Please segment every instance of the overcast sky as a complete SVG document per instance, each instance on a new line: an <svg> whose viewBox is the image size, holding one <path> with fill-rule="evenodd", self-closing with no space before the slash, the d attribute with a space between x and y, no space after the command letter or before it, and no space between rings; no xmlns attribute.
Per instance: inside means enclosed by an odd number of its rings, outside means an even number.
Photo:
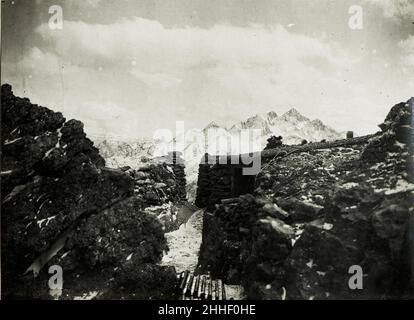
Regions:
<svg viewBox="0 0 414 320"><path fill-rule="evenodd" d="M202 128L213 120L222 125L229 125L252 115L272 110L280 114L294 107L309 118L318 118L339 131L353 130L360 134L375 132L391 106L414 96L414 0L209 0L52 0L5 0L2 6L2 81L12 84L15 94L27 96L34 102L64 113L67 119L74 118L84 121L87 134L131 138L150 136L159 128L174 128L176 120L184 120L186 128ZM59 4L63 9L63 30L49 29L49 6ZM363 30L352 30L348 25L351 5L360 5L363 10Z"/></svg>

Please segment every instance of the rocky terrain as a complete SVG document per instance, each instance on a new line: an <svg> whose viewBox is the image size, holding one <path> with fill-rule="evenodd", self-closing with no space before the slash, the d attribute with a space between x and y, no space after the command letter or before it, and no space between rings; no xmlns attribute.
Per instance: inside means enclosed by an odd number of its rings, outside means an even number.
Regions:
<svg viewBox="0 0 414 320"><path fill-rule="evenodd" d="M62 114L31 103L28 98L14 97L11 86L4 84L2 88L1 164L2 228L1 232L2 260L2 298L52 298L69 299L86 297L131 299L172 298L177 276L173 267L160 265L161 260L168 247L164 233L178 228L175 206L182 202L185 185L176 174L184 171L180 167L164 164L147 165L139 170L133 170L129 168L113 169L105 167L105 162L92 141L87 138L81 122L76 120L67 121ZM48 281L50 275L47 270L53 265L60 265L63 270L64 284L62 292L49 292Z"/></svg>
<svg viewBox="0 0 414 320"><path fill-rule="evenodd" d="M186 148L192 152L194 163L184 162L177 152L155 158L147 142L129 148L129 142L116 144L100 141L101 152L86 135L81 121L66 120L62 114L31 103L28 98L15 97L9 85L3 85L1 119L2 287L3 298L84 299L176 299L177 271L188 270L211 275L224 281L227 288L236 288L231 296L255 299L381 299L414 298L414 214L413 198L414 194L412 110L414 99L394 106L380 127L381 131L369 136L339 140L340 135L317 120L310 121L294 109L279 117L274 113L256 116L225 130L234 134L248 128L261 129L262 170L255 176L242 176L242 166L198 164L205 150L195 141ZM61 265L65 283L61 292L49 291L49 266ZM363 290L351 290L348 284L350 276L349 267L359 265L363 271ZM187 202L188 190L194 196L199 173L196 204L201 210ZM144 154L144 158L137 158L136 152ZM104 160L120 158L109 164ZM209 128L219 128L214 122Z"/></svg>
<svg viewBox="0 0 414 320"><path fill-rule="evenodd" d="M155 146L154 140L148 139L132 139L129 141L121 138L117 139L113 138L94 137L95 146L98 148L101 155L105 160L108 167L117 168L127 166L136 169L147 164L153 158Z"/></svg>
<svg viewBox="0 0 414 320"><path fill-rule="evenodd" d="M199 193L197 200L211 208L204 221L203 238L199 261L199 272L209 272L231 284L243 284L248 298L259 299L378 299L414 298L414 278L413 203L414 189L412 169L413 151L412 110L414 99L395 105L380 127L381 131L363 140L344 140L342 147L339 141L334 148L326 144L309 144L305 146L285 146L280 144L274 157L263 163L261 171L255 178L253 193L227 199L231 189L221 197ZM354 265L360 265L363 271L363 290L351 290L348 283L350 277L349 268Z"/></svg>
<svg viewBox="0 0 414 320"><path fill-rule="evenodd" d="M311 120L299 113L294 107L279 117L274 111L263 114L258 114L227 128L212 122L201 130L191 130L187 132L186 140L182 141L178 138L170 142L170 150L175 150L174 143L184 142L183 157L185 161L185 172L187 179L187 197L191 202L195 200L197 181L198 165L201 158L206 151L204 138L210 133L217 140L225 138L239 139L243 143L232 146L231 151L226 147L217 148L209 145L207 151L211 154L236 154L246 152L262 150L266 145L268 138L273 135L282 136L285 144L298 144L304 139L308 141L333 140L340 139L343 135L326 125L318 119ZM96 138L95 143L108 166L115 168L126 166L136 169L145 165L150 161L164 161L163 155L158 152L163 149L159 147L160 142L149 139L138 139L127 141L123 140ZM255 144L256 148L251 149L250 140L255 137L241 137L243 130L258 129L260 133ZM203 137L200 139L200 132Z"/></svg>

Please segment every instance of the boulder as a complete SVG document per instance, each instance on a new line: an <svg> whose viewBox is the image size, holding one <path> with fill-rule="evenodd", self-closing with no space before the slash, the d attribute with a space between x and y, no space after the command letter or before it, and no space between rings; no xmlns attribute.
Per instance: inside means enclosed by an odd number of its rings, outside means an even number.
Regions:
<svg viewBox="0 0 414 320"><path fill-rule="evenodd" d="M289 217L289 213L288 213L277 205L276 203L269 203L271 202L267 203L259 210L264 213L264 214L277 219L283 220L283 221L288 219Z"/></svg>
<svg viewBox="0 0 414 320"><path fill-rule="evenodd" d="M294 208L290 213L291 222L292 221L297 222L310 221L315 220L318 216L322 214L323 212L324 207L310 202L301 201L297 200Z"/></svg>
<svg viewBox="0 0 414 320"><path fill-rule="evenodd" d="M376 234L379 238L387 240L391 255L394 259L400 254L403 243L405 240L405 235L408 224L409 212L408 208L399 204L391 204L383 208L374 212L372 216L372 224Z"/></svg>

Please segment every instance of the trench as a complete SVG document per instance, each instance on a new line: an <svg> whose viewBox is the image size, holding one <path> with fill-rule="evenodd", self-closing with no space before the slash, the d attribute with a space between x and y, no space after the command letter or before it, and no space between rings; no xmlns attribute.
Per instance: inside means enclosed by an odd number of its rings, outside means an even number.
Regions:
<svg viewBox="0 0 414 320"><path fill-rule="evenodd" d="M162 258L161 265L176 267L175 268L178 275L186 271L193 275L196 272L202 240L203 221L204 215L206 213L205 209L200 209L193 213L187 222L183 224L176 230L165 234L169 248L169 251ZM223 283L224 288L227 300L242 300L244 296L242 287L237 285L230 285Z"/></svg>
<svg viewBox="0 0 414 320"><path fill-rule="evenodd" d="M165 253L160 264L166 266L173 266L179 276L186 272L192 275L196 278L200 252L203 236L203 227L204 215L212 212L211 208L213 203L202 208L193 212L187 222L182 224L177 230L169 232L165 234L169 248L169 252ZM228 169L225 178L228 184L229 192L223 194L223 198L229 195L233 197L248 193L253 193L254 189L255 176L243 175L241 166L226 165L219 167ZM227 300L242 300L245 296L241 285L230 285L222 282L225 292L225 296ZM211 195L211 190L198 190L197 193L207 192ZM198 175L198 180L203 174L203 170L199 170ZM211 188L214 184L209 182L208 187ZM203 188L204 186L198 183L198 188ZM220 198L214 200L220 202ZM205 180L205 177L200 178ZM177 215L179 217L180 211Z"/></svg>

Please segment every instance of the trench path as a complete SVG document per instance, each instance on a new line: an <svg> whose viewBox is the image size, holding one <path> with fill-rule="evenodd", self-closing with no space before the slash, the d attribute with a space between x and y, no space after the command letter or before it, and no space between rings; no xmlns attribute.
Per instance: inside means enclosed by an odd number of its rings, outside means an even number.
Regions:
<svg viewBox="0 0 414 320"><path fill-rule="evenodd" d="M164 255L160 265L165 265L174 266L178 273L182 272L186 270L194 272L197 266L199 253L202 240L202 234L204 210L200 209L193 214L187 222L186 224L182 224L179 229L165 234L170 251ZM243 291L241 286L235 285L225 285L227 299L239 300L243 299Z"/></svg>
<svg viewBox="0 0 414 320"><path fill-rule="evenodd" d="M194 272L198 262L198 256L202 240L203 215L205 211L201 210L197 210L189 219L186 224L182 224L179 229L165 234L168 244L170 250L163 257L161 264L166 265L174 266L178 273L187 270L191 272Z"/></svg>

